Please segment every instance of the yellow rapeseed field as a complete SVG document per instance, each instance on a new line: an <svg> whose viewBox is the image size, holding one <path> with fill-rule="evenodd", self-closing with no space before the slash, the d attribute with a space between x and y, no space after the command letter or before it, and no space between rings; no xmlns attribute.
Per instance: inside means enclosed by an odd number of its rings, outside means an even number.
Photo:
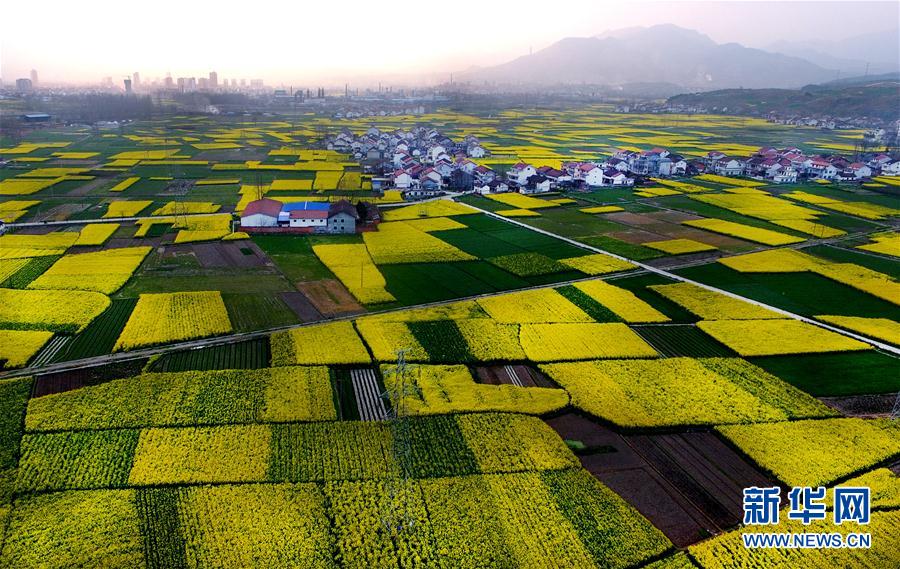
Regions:
<svg viewBox="0 0 900 569"><path fill-rule="evenodd" d="M93 223L82 228L77 239L74 244L76 246L94 246L103 244L117 231L121 224L116 223Z"/></svg>
<svg viewBox="0 0 900 569"><path fill-rule="evenodd" d="M625 321L631 323L668 322L669 318L636 296L632 292L598 279L575 283L574 286L607 308Z"/></svg>
<svg viewBox="0 0 900 569"><path fill-rule="evenodd" d="M818 320L844 328L872 338L882 340L896 345L900 345L900 323L887 318L871 318L848 316L826 315L822 315L814 317Z"/></svg>
<svg viewBox="0 0 900 569"><path fill-rule="evenodd" d="M110 301L107 296L96 292L67 290L34 290L0 289L0 328L80 331L109 306Z"/></svg>
<svg viewBox="0 0 900 569"><path fill-rule="evenodd" d="M373 262L364 244L327 244L313 246L313 251L316 255L338 278L359 301L365 304L371 304L394 301L396 299L385 289L386 281L378 268Z"/></svg>
<svg viewBox="0 0 900 569"><path fill-rule="evenodd" d="M617 358L650 358L658 356L657 352L625 324L619 323L550 323L548 324L522 324L520 332L520 342L528 360L536 362L566 361L592 359Z"/></svg>
<svg viewBox="0 0 900 569"><path fill-rule="evenodd" d="M275 333L270 338L272 357L272 365L324 365L347 364L368 364L371 360L367 351L351 322L341 321L296 328L288 331Z"/></svg>
<svg viewBox="0 0 900 569"><path fill-rule="evenodd" d="M717 247L690 239L680 238L667 240L648 242L643 243L644 246L652 248L674 255L700 252L716 250Z"/></svg>
<svg viewBox="0 0 900 569"><path fill-rule="evenodd" d="M135 271L152 248L148 246L113 249L89 253L65 255L40 276L28 285L28 289L65 290L87 290L111 294L123 286Z"/></svg>
<svg viewBox="0 0 900 569"><path fill-rule="evenodd" d="M137 304L127 322L114 347L114 351L128 350L140 347L193 339L229 333L232 329L227 310L219 291L190 292L147 294L141 294Z"/></svg>
<svg viewBox="0 0 900 569"><path fill-rule="evenodd" d="M873 349L870 345L808 323L790 319L779 319L775 320L730 320L702 321L697 324L699 328L744 357L833 352L855 351Z"/></svg>
<svg viewBox="0 0 900 569"><path fill-rule="evenodd" d="M0 330L0 366L7 368L24 367L32 357L37 354L52 336L54 332L30 330Z"/></svg>
<svg viewBox="0 0 900 569"><path fill-rule="evenodd" d="M689 283L675 283L677 284L655 285L647 287L683 307L692 313L705 320L748 320L785 318L782 315L751 303L736 299L714 291Z"/></svg>
<svg viewBox="0 0 900 569"><path fill-rule="evenodd" d="M593 322L592 318L556 291L551 289L536 289L505 294L478 299L478 304L495 320L502 323L546 323L569 322Z"/></svg>
<svg viewBox="0 0 900 569"><path fill-rule="evenodd" d="M772 246L785 245L804 241L803 238L795 237L782 233L724 220L708 218L709 219L692 220L681 222L685 225L754 242Z"/></svg>

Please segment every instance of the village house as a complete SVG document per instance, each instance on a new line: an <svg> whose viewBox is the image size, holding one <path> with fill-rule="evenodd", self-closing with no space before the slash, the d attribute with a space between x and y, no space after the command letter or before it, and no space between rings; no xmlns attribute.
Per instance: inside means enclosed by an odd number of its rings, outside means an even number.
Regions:
<svg viewBox="0 0 900 569"><path fill-rule="evenodd" d="M536 175L536 169L532 166L523 162L519 162L512 167L507 173L507 180L519 186L525 185L529 177Z"/></svg>
<svg viewBox="0 0 900 569"><path fill-rule="evenodd" d="M376 207L369 204L355 206L345 199L333 203L304 201L284 203L277 200L264 198L249 202L241 214L241 230L250 232L276 233L280 232L295 233L332 233L336 234L355 233L360 227L360 210L365 211L366 220L379 220ZM376 209L373 214L370 209Z"/></svg>
<svg viewBox="0 0 900 569"><path fill-rule="evenodd" d="M527 179L525 184L519 187L519 193L524 194L536 194L549 192L551 189L551 182L547 177L540 174L535 174Z"/></svg>

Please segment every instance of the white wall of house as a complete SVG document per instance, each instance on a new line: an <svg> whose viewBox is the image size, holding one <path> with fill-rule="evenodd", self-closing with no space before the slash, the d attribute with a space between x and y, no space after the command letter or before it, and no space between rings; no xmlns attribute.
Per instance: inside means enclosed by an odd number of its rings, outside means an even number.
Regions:
<svg viewBox="0 0 900 569"><path fill-rule="evenodd" d="M307 227L318 228L322 228L326 227L327 223L327 219L323 218L312 219L306 218L300 218L296 219L289 219L289 227L298 227L302 228Z"/></svg>
<svg viewBox="0 0 900 569"><path fill-rule="evenodd" d="M277 226L277 218L260 213L249 215L241 218L241 227L268 227Z"/></svg>
<svg viewBox="0 0 900 569"><path fill-rule="evenodd" d="M598 187L603 185L603 175L602 171L599 167L589 170L584 176L584 182L588 185L594 187Z"/></svg>

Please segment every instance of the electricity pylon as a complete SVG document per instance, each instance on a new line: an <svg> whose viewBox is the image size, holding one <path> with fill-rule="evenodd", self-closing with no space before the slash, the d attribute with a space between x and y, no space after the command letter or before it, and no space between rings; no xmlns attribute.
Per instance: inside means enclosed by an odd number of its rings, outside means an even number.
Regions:
<svg viewBox="0 0 900 569"><path fill-rule="evenodd" d="M388 370L388 374L393 376L393 380L382 396L387 398L390 403L390 409L386 417L392 437L392 451L393 463L386 483L387 505L381 519L385 529L393 533L407 531L415 525L415 517L412 511L411 497L414 491L412 477L412 442L408 403L410 397L417 397L421 394L413 374L418 372L418 366L410 366L406 361L407 348L397 350L397 363L394 369Z"/></svg>

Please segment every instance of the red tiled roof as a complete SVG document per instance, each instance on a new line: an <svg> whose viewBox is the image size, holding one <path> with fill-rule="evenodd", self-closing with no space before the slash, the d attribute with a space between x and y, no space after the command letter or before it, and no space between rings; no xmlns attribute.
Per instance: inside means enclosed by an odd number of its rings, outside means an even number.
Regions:
<svg viewBox="0 0 900 569"><path fill-rule="evenodd" d="M324 210L295 210L290 212L290 219L327 219L329 212Z"/></svg>
<svg viewBox="0 0 900 569"><path fill-rule="evenodd" d="M282 209L282 203L278 201L266 198L253 201L247 204L247 205L240 216L245 217L256 214L261 214L276 218Z"/></svg>

